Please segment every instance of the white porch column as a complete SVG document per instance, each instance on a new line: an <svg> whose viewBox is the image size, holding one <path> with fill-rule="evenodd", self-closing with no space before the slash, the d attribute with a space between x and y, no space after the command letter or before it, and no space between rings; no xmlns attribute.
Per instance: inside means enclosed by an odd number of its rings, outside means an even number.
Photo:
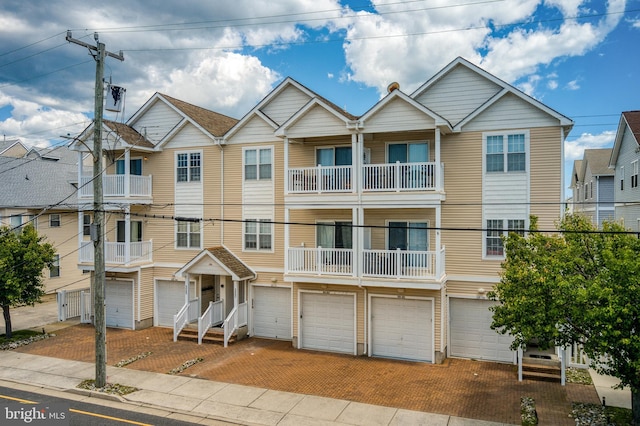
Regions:
<svg viewBox="0 0 640 426"><path fill-rule="evenodd" d="M78 210L78 248L80 248L78 257L80 262L81 259L82 261L82 256L83 250L81 249L83 241L84 231L84 222L83 224L84 217L84 213L81 209L79 212Z"/></svg>
<svg viewBox="0 0 640 426"><path fill-rule="evenodd" d="M357 220L358 228L356 228L358 245L357 246L356 259L357 257L357 276L362 278L364 269L364 255L365 243L364 238L365 234L365 230L363 226L365 224L364 213L364 208L360 206L357 210Z"/></svg>
<svg viewBox="0 0 640 426"><path fill-rule="evenodd" d="M289 168L288 164L289 148L289 138L285 136L284 143L284 175L285 189L285 193L288 193L291 189L289 183Z"/></svg>
<svg viewBox="0 0 640 426"><path fill-rule="evenodd" d="M435 238L436 262L436 279L440 278L444 272L442 269L443 262L441 250L441 226L442 228L441 219L441 206L438 205L435 209L435 216L436 222L435 229L436 227Z"/></svg>
<svg viewBox="0 0 640 426"><path fill-rule="evenodd" d="M439 128L435 128L435 157L436 169L435 167L436 173L436 190L443 190L443 173L441 169L441 151L440 147L441 141L441 134Z"/></svg>
<svg viewBox="0 0 640 426"><path fill-rule="evenodd" d="M360 178L362 173L363 155L362 145L359 141L360 134L355 134L355 133L351 135L352 157L351 184L351 193L358 193L360 190Z"/></svg>
<svg viewBox="0 0 640 426"><path fill-rule="evenodd" d="M81 194L83 189L81 188L80 187L82 183L82 177L84 172L83 169L83 152L79 150L78 155L78 186L80 194Z"/></svg>
<svg viewBox="0 0 640 426"><path fill-rule="evenodd" d="M289 270L289 258L290 236L290 209L285 207L284 212L284 223L285 221L284 230L284 269L285 275Z"/></svg>
<svg viewBox="0 0 640 426"><path fill-rule="evenodd" d="M130 206L127 205L125 208L125 242L124 240L125 246L124 254L125 256L125 263L129 263L131 260L130 256L131 244L131 223Z"/></svg>
<svg viewBox="0 0 640 426"><path fill-rule="evenodd" d="M188 304L190 300L190 277L189 273L185 273L185 304Z"/></svg>
<svg viewBox="0 0 640 426"><path fill-rule="evenodd" d="M130 167L130 150L126 148L125 152L124 165L124 170L125 175L124 177L125 181L124 196L129 198L130 194L130 178L131 174Z"/></svg>

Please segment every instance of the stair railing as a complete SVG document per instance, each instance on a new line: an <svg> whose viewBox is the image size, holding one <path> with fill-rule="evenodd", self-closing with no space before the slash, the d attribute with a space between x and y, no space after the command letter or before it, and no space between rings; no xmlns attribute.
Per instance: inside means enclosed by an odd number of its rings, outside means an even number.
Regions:
<svg viewBox="0 0 640 426"><path fill-rule="evenodd" d="M210 301L207 309L202 316L198 318L198 344L201 344L204 336L211 327L217 325L221 324L224 320L223 315L223 302L221 299L220 301L214 302Z"/></svg>

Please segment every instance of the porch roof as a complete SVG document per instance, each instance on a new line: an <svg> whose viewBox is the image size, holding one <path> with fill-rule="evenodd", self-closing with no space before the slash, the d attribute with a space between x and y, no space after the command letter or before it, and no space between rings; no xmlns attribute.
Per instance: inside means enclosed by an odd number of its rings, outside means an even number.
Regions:
<svg viewBox="0 0 640 426"><path fill-rule="evenodd" d="M203 250L190 261L177 271L176 275L181 276L186 273L203 273L204 271L202 267L205 262L213 260L218 268L223 270L235 280L239 281L253 278L256 276L255 272L224 246L217 246L215 247L207 248Z"/></svg>

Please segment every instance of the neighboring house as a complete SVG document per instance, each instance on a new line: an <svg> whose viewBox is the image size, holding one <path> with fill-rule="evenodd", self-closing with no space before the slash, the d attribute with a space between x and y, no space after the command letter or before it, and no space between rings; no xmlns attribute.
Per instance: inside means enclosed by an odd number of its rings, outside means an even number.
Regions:
<svg viewBox="0 0 640 426"><path fill-rule="evenodd" d="M249 335L289 340L297 348L435 362L448 356L514 362L509 338L490 330L491 314L486 294L497 281L504 252L501 237L509 231L525 233L531 215L538 216L540 229L553 229L565 199L562 184L563 142L574 124L571 120L460 57L410 95L395 86L363 116L355 117L288 77L239 121L156 93L126 124L105 121L105 208L110 210L107 226L107 325L138 329L152 325L180 327L202 315L203 323L219 322L211 317L226 318L225 333L246 323ZM91 245L80 240L80 268L93 270ZM91 148L92 127L87 128L73 147L81 152ZM80 201L92 202L92 190L88 187L79 194ZM80 182L88 171L80 166Z"/></svg>
<svg viewBox="0 0 640 426"><path fill-rule="evenodd" d="M20 158L24 156L28 152L28 148L18 139L11 139L7 140L6 138L2 141L0 141L0 156L7 157Z"/></svg>
<svg viewBox="0 0 640 426"><path fill-rule="evenodd" d="M53 268L44 271L45 292L50 293L63 289L85 288L89 286L88 275L84 276L77 266L77 236L78 230L76 200L76 186L77 164L61 164L25 158L0 157L0 225L10 227L19 230L21 226L30 223L36 227L39 234L46 237L46 241L53 245L56 251L57 261Z"/></svg>
<svg viewBox="0 0 640 426"><path fill-rule="evenodd" d="M609 168L609 162L611 158L612 149L585 149L583 159L574 161L571 186L573 193L574 212L582 214L588 217L594 225L601 228L603 221L610 221L614 219L614 170Z"/></svg>
<svg viewBox="0 0 640 426"><path fill-rule="evenodd" d="M616 135L609 165L615 172L615 219L622 222L626 228L640 232L640 190L638 183L640 152L640 111L622 112Z"/></svg>

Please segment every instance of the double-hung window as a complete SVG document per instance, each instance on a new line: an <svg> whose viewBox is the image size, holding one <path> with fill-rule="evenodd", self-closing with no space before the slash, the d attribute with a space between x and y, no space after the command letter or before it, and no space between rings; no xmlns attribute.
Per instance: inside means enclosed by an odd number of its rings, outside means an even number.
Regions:
<svg viewBox="0 0 640 426"><path fill-rule="evenodd" d="M502 237L511 232L514 232L524 237L525 227L525 220L521 219L509 219L505 220L501 219L490 219L486 221L486 230L485 253L486 256L504 256L504 250Z"/></svg>
<svg viewBox="0 0 640 426"><path fill-rule="evenodd" d="M49 272L50 278L60 277L60 255L56 254L52 263L49 269Z"/></svg>
<svg viewBox="0 0 640 426"><path fill-rule="evenodd" d="M49 217L49 227L53 228L54 227L60 227L61 225L61 223L60 214L50 214Z"/></svg>
<svg viewBox="0 0 640 426"><path fill-rule="evenodd" d="M486 171L489 173L504 172L522 172L526 171L526 139L524 133L509 134L491 135L486 136Z"/></svg>
<svg viewBox="0 0 640 426"><path fill-rule="evenodd" d="M267 220L248 220L245 222L244 233L244 250L265 250L270 251L272 248L272 223Z"/></svg>
<svg viewBox="0 0 640 426"><path fill-rule="evenodd" d="M635 188L638 187L638 177L639 171L638 160L631 162L632 167L631 182L631 188Z"/></svg>
<svg viewBox="0 0 640 426"><path fill-rule="evenodd" d="M201 154L198 152L192 152L190 153L178 153L176 159L176 176L177 182L199 182L201 179Z"/></svg>
<svg viewBox="0 0 640 426"><path fill-rule="evenodd" d="M91 223L92 219L91 214L87 213L83 213L83 235L86 236L90 236L91 234Z"/></svg>
<svg viewBox="0 0 640 426"><path fill-rule="evenodd" d="M261 148L257 149L248 149L244 151L244 176L245 180L264 180L271 179L272 175L272 152L271 148Z"/></svg>
<svg viewBox="0 0 640 426"><path fill-rule="evenodd" d="M176 247L181 248L188 248L197 249L201 248L201 240L200 221L177 221L176 226Z"/></svg>

